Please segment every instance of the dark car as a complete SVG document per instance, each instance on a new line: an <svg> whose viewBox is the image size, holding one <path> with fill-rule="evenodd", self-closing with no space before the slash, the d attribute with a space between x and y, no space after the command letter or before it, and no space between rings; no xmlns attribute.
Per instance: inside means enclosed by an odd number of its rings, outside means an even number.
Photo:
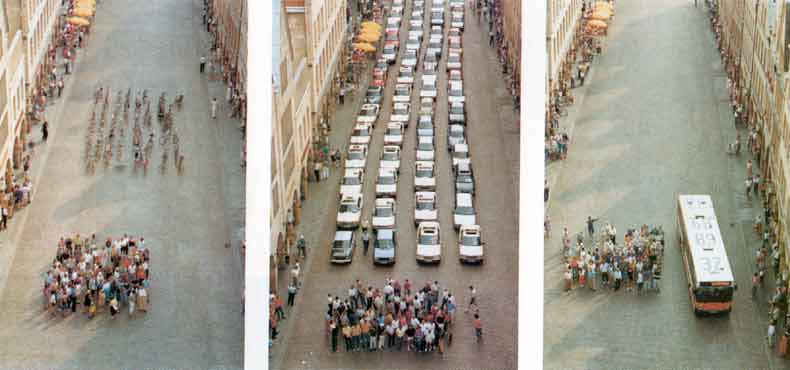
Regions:
<svg viewBox="0 0 790 370"><path fill-rule="evenodd" d="M373 254L373 260L374 264L394 264L396 260L395 256L397 247L396 237L396 231L393 229L375 229L375 234Z"/></svg>
<svg viewBox="0 0 790 370"><path fill-rule="evenodd" d="M365 103L370 104L380 104L383 96L383 88L380 86L371 86L367 88L365 99Z"/></svg>

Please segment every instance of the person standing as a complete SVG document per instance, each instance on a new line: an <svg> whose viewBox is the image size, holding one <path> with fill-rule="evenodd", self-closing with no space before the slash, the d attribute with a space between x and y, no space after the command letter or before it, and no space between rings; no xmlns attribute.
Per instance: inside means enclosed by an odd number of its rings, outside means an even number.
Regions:
<svg viewBox="0 0 790 370"><path fill-rule="evenodd" d="M478 314L475 314L474 317L473 325L475 332L475 337L478 342L482 337L482 323L480 318Z"/></svg>
<svg viewBox="0 0 790 370"><path fill-rule="evenodd" d="M465 309L465 313L468 313L470 309L474 312L478 311L477 310L476 299L476 289L471 284L469 287L469 292L470 298L468 307ZM476 312L475 315L477 315Z"/></svg>
<svg viewBox="0 0 790 370"><path fill-rule="evenodd" d="M341 105L344 105L344 100L346 93L346 89L345 87L341 87L339 94L339 101Z"/></svg>
<svg viewBox="0 0 790 370"><path fill-rule="evenodd" d="M591 216L588 216L587 221L586 221L588 233L591 239L593 237L594 233L594 222L598 220L596 217L596 219L592 219Z"/></svg>
<svg viewBox="0 0 790 370"><path fill-rule="evenodd" d="M287 305L291 307L295 304L294 303L295 296L297 292L297 287L293 283L289 285L288 290L288 294Z"/></svg>
<svg viewBox="0 0 790 370"><path fill-rule="evenodd" d="M200 68L200 72L201 74L204 73L205 69L206 62L206 58L205 56L201 56L200 58L200 62L199 64Z"/></svg>
<svg viewBox="0 0 790 370"><path fill-rule="evenodd" d="M1 226L0 230L3 230L7 229L8 209L7 207L3 206L0 210L0 217L1 215L0 222L0 226Z"/></svg>
<svg viewBox="0 0 790 370"><path fill-rule="evenodd" d="M316 181L317 182L321 180L320 174L321 168L321 164L320 162L316 162L314 166L314 173Z"/></svg>
<svg viewBox="0 0 790 370"><path fill-rule="evenodd" d="M363 250L363 254L366 255L367 255L368 250L369 246L369 238L370 238L368 230L365 230L362 235L363 245L364 249Z"/></svg>
<svg viewBox="0 0 790 370"><path fill-rule="evenodd" d="M44 121L41 131L42 133L42 141L45 142L47 141L48 137L48 122L46 121Z"/></svg>
<svg viewBox="0 0 790 370"><path fill-rule="evenodd" d="M57 83L58 97L59 98L61 97L63 88L64 88L64 82L62 77L60 78L59 78Z"/></svg>
<svg viewBox="0 0 790 370"><path fill-rule="evenodd" d="M333 319L330 323L331 342L331 346L332 352L337 352L337 343L339 332L339 330L337 324Z"/></svg>
<svg viewBox="0 0 790 370"><path fill-rule="evenodd" d="M776 325L774 321L772 320L769 324L767 332L767 339L769 347L773 348L773 347L775 343L776 331Z"/></svg>
<svg viewBox="0 0 790 370"><path fill-rule="evenodd" d="M301 258L306 258L306 243L305 238L303 234L300 234L300 236L297 242L297 246L298 252Z"/></svg>
<svg viewBox="0 0 790 370"><path fill-rule="evenodd" d="M211 103L211 117L212 119L216 119L217 104L217 100L216 98L212 98Z"/></svg>

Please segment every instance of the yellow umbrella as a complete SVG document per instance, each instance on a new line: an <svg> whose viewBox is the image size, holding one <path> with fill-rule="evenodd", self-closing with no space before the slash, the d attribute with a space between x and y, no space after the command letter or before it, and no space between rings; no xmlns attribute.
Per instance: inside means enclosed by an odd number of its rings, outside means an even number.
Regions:
<svg viewBox="0 0 790 370"><path fill-rule="evenodd" d="M597 12L592 14L591 19L595 20L599 20L604 21L609 19L610 17L611 16L607 13L601 13Z"/></svg>
<svg viewBox="0 0 790 370"><path fill-rule="evenodd" d="M376 49L373 45L366 43L356 43L354 46L356 49L368 52L372 52L376 51Z"/></svg>
<svg viewBox="0 0 790 370"><path fill-rule="evenodd" d="M588 26L595 28L606 29L608 26L604 21L598 20L592 20L588 22Z"/></svg>
<svg viewBox="0 0 790 370"><path fill-rule="evenodd" d="M95 13L94 12L88 9L84 8L77 8L79 9L75 9L73 13L74 16L85 17L89 17L93 15Z"/></svg>
<svg viewBox="0 0 790 370"><path fill-rule="evenodd" d="M382 26L379 24L375 22L370 21L366 21L361 23L361 27L364 28L374 28L378 30L381 30Z"/></svg>
<svg viewBox="0 0 790 370"><path fill-rule="evenodd" d="M594 4L594 9L600 9L605 8L611 11L613 10L613 6L609 3L604 1L599 1Z"/></svg>
<svg viewBox="0 0 790 370"><path fill-rule="evenodd" d="M83 18L77 17L71 17L66 20L71 24L81 26L89 26L91 23L87 20Z"/></svg>
<svg viewBox="0 0 790 370"><path fill-rule="evenodd" d="M381 36L381 32L379 30L371 29L373 28L369 28L367 29L362 29L360 32L360 34L372 34L376 36Z"/></svg>
<svg viewBox="0 0 790 370"><path fill-rule="evenodd" d="M75 3L75 8L87 8L95 10L96 5L94 4L96 3L86 2L77 2L79 3Z"/></svg>
<svg viewBox="0 0 790 370"><path fill-rule="evenodd" d="M599 13L606 14L610 16L613 15L613 11L609 9L605 8L598 8L594 10L593 13Z"/></svg>
<svg viewBox="0 0 790 370"><path fill-rule="evenodd" d="M357 38L359 41L368 42L368 43L377 41L380 38L377 36L372 34L364 33L360 35Z"/></svg>

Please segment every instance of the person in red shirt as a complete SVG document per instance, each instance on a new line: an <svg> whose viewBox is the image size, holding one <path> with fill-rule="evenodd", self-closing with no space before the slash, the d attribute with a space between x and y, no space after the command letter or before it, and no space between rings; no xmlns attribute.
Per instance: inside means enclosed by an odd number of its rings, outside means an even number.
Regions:
<svg viewBox="0 0 790 370"><path fill-rule="evenodd" d="M480 319L478 314L474 314L473 326L475 330L475 334L476 340L480 340L482 336L482 323Z"/></svg>

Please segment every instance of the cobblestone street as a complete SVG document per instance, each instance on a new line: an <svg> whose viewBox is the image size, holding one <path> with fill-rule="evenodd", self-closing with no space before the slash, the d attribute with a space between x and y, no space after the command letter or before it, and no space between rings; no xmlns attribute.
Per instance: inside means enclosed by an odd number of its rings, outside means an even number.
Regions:
<svg viewBox="0 0 790 370"><path fill-rule="evenodd" d="M547 211L552 223L552 233L545 243L544 364L548 369L687 368L766 369L786 367L765 343L767 309L763 303L773 284L767 284L758 303L750 298L751 277L754 272L754 251L761 245L751 227L755 215L762 212L761 201L745 197L743 190L748 155L728 156L724 150L736 137L724 74L705 6L695 7L691 0L617 2L617 13L605 41L603 53L594 62L584 87L573 90L577 100L562 124L571 134L568 159L546 167L552 189ZM621 232L644 225L663 226L668 239L660 292L638 295L624 292L576 290L563 294L562 228L567 226L572 236L584 230L586 217L600 218L596 231L609 221ZM740 289L735 292L733 312L728 316L696 318L690 303L683 264L677 245L677 194L711 194L735 279ZM769 273L765 282L774 282L773 273Z"/></svg>
<svg viewBox="0 0 790 370"><path fill-rule="evenodd" d="M242 137L237 119L229 119L226 106L221 102L217 120L210 120L210 98L223 101L225 90L221 82L210 81L198 71L198 60L208 46L208 35L201 23L202 0L141 2L129 0L100 1L85 50L80 51L73 74L67 78L63 97L48 109L50 130L48 142L40 144L40 126L33 127L32 138L37 143L33 172L34 196L32 204L14 216L8 231L0 234L0 364L0 369L241 369L243 354L243 321L241 305L243 267L239 247L244 228L244 176L240 164ZM55 255L58 238L76 233L103 238L128 234L145 238L152 255L150 309L129 319L126 310L113 321L106 312L91 320L81 313L64 318L49 316L42 308L42 277ZM177 90L185 94L183 108L173 116L180 138L180 148L185 157L185 174L178 176L171 165L165 175L156 170L160 158L155 155L147 174L132 171L131 159L125 168L99 166L94 175L85 175L84 140L95 91L98 86L110 87L111 91L146 88L154 99L165 90L171 100Z"/></svg>
<svg viewBox="0 0 790 370"><path fill-rule="evenodd" d="M480 266L458 264L457 233L453 230L452 211L454 206L451 159L446 149L448 120L445 62L447 55L447 24L445 28L444 51L439 64L435 118L435 132L439 221L441 225L442 261L438 266L418 265L415 260L414 193L413 189L417 114L419 107L418 88L412 91L410 124L404 136L397 199L397 263L391 267L373 266L371 255L363 256L361 238L357 243L353 262L347 266L330 265L329 251L335 228L340 169L333 169L330 177L319 183L311 182L304 202L303 217L297 232L305 234L309 252L303 267L304 285L297 295L295 305L279 328L280 334L275 342L270 369L344 369L351 368L382 369L415 368L448 369L512 369L516 368L518 245L518 118L494 52L488 45L487 30L467 8L463 41L465 90L467 106L468 135L477 188L475 203L486 246L486 263ZM420 286L429 280L437 280L457 297L460 309L453 331L455 339L443 355L436 354L418 355L413 352L331 353L329 339L324 330L325 299L328 292L345 298L348 286L358 278L370 285L381 286L387 277L409 279ZM385 127L391 112L394 84L398 71L398 61L390 68L378 122L373 133L365 172L363 217L370 219L375 197L375 184ZM362 89L340 106L332 120L331 146L345 148L364 94L364 83ZM465 289L471 284L476 286L485 328L484 341L476 344L470 316L462 312L468 300ZM406 1L401 36L399 55L403 55L412 1ZM285 296L286 274L281 274L279 292ZM415 80L419 80L422 68L421 57Z"/></svg>

